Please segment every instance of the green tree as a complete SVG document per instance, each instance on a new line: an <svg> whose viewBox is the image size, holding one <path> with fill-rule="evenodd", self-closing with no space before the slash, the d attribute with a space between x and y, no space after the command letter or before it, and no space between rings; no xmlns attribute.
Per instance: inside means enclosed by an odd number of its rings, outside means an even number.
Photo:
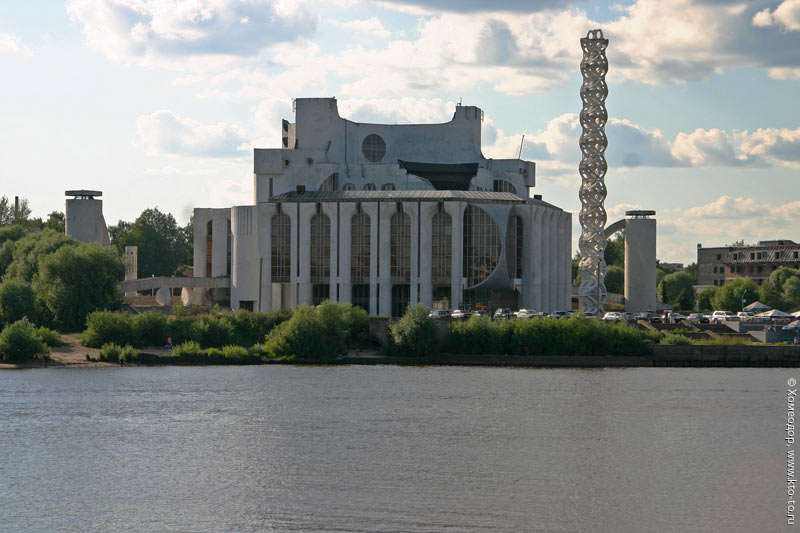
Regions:
<svg viewBox="0 0 800 533"><path fill-rule="evenodd" d="M44 230L40 232L30 232L18 240L13 246L12 259L5 272L4 279L18 279L31 282L38 269L38 265L40 258L59 249L64 246L74 246L78 244L76 240L61 233L50 230Z"/></svg>
<svg viewBox="0 0 800 533"><path fill-rule="evenodd" d="M800 305L800 276L795 276L787 279L783 286L783 293L782 297L788 311Z"/></svg>
<svg viewBox="0 0 800 533"><path fill-rule="evenodd" d="M759 291L756 282L748 278L740 278L727 283L723 286L718 288L715 295L712 299L712 303L715 310L723 310L735 312L741 311L743 307L757 300L759 296Z"/></svg>
<svg viewBox="0 0 800 533"><path fill-rule="evenodd" d="M772 272L769 279L763 282L760 291L760 300L771 307L778 309L789 309L800 304L800 302L786 300L786 285L790 279L800 277L800 270L785 267L781 267Z"/></svg>
<svg viewBox="0 0 800 533"><path fill-rule="evenodd" d="M5 327L0 334L0 360L12 362L22 362L34 359L36 355L45 354L48 352L47 348L44 344L38 337L35 328L31 322L24 318Z"/></svg>
<svg viewBox="0 0 800 533"><path fill-rule="evenodd" d="M25 317L33 321L36 317L35 299L33 289L29 283L19 280L8 280L0 284L0 325L5 324L9 324Z"/></svg>
<svg viewBox="0 0 800 533"><path fill-rule="evenodd" d="M693 286L694 282L691 276L687 272L679 271L664 276L658 286L658 296L661 301L673 305L676 309L688 310L693 308L695 299Z"/></svg>
<svg viewBox="0 0 800 533"><path fill-rule="evenodd" d="M612 265L608 267L605 279L606 290L611 293L622 294L624 291L624 268L617 265Z"/></svg>
<svg viewBox="0 0 800 533"><path fill-rule="evenodd" d="M430 318L428 310L420 303L408 305L404 315L390 327L393 351L401 355L416 357L421 357L434 355L437 345L437 326L435 320Z"/></svg>
<svg viewBox="0 0 800 533"><path fill-rule="evenodd" d="M698 272L697 268L698 268L696 263L691 263L686 267L684 271L692 277L693 283L697 283L697 276Z"/></svg>
<svg viewBox="0 0 800 533"><path fill-rule="evenodd" d="M604 254L604 258L608 266L617 266L624 269L625 242L624 239L624 231L622 231L617 233L611 238L607 240Z"/></svg>
<svg viewBox="0 0 800 533"><path fill-rule="evenodd" d="M72 330L82 329L89 314L96 310L113 309L118 308L122 300L119 283L124 278L124 266L122 260L112 249L95 244L82 244L62 247L55 252L45 256L40 260L38 276L34 282L34 291L60 327Z"/></svg>
<svg viewBox="0 0 800 533"><path fill-rule="evenodd" d="M717 288L715 287L709 287L700 292L697 297L697 309L700 311L711 311L713 308L713 301L715 294L716 296Z"/></svg>
<svg viewBox="0 0 800 533"><path fill-rule="evenodd" d="M167 213L163 213L156 208L146 210L132 223L121 221L109 230L111 241L123 256L125 246L132 245L138 246L138 277L161 276L169 276L174 275L181 264L192 264L192 236L190 226L180 228L173 216Z"/></svg>
<svg viewBox="0 0 800 533"><path fill-rule="evenodd" d="M27 220L31 213L31 210L27 199L20 199L18 207L13 200L11 200L5 196L1 196L0 199L0 225L22 224Z"/></svg>
<svg viewBox="0 0 800 533"><path fill-rule="evenodd" d="M63 212L55 211L49 213L47 221L44 224L44 228L63 233L65 232L65 216Z"/></svg>

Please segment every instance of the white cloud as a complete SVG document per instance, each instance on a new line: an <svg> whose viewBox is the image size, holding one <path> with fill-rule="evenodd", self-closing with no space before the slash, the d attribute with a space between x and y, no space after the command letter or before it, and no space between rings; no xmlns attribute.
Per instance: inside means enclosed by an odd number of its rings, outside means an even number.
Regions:
<svg viewBox="0 0 800 533"><path fill-rule="evenodd" d="M0 55L5 54L13 54L25 56L31 56L32 52L30 48L22 43L22 42L17 36L6 33L0 33Z"/></svg>
<svg viewBox="0 0 800 533"><path fill-rule="evenodd" d="M774 163L787 166L800 167L800 128L792 130L786 129L765 128L757 130L751 134L745 132L740 135L742 151L752 156L765 158Z"/></svg>
<svg viewBox="0 0 800 533"><path fill-rule="evenodd" d="M202 124L194 120L178 116L167 110L160 110L148 115L140 116L137 120L137 131L140 143L148 155L169 155L211 157L237 157L245 155L244 151L248 149L248 140L243 129L237 126L223 123L211 124Z"/></svg>
<svg viewBox="0 0 800 533"><path fill-rule="evenodd" d="M150 65L175 66L202 68L211 64L220 64L231 58L255 55L263 49L280 42L294 41L299 37L314 34L318 19L303 3L273 0L71 0L67 5L69 17L81 24L90 47L114 60Z"/></svg>
<svg viewBox="0 0 800 533"><path fill-rule="evenodd" d="M439 123L451 120L455 111L455 102L446 101L440 98L432 98L402 97L400 98L345 98L337 101L340 115L345 118L360 122L399 124L404 123Z"/></svg>
<svg viewBox="0 0 800 533"><path fill-rule="evenodd" d="M733 197L724 195L707 204L690 208L684 211L685 216L697 218L720 219L738 219L751 217L760 214L763 210L761 206L751 198Z"/></svg>
<svg viewBox="0 0 800 533"><path fill-rule="evenodd" d="M381 39L385 40L391 37L391 33L377 17L371 17L367 19L357 19L345 21L340 21L332 20L331 24L352 35L362 38L373 39Z"/></svg>
<svg viewBox="0 0 800 533"><path fill-rule="evenodd" d="M775 25L787 30L794 31L800 30L800 0L784 0L773 10L765 9L757 13L753 18L753 25L761 27L771 26Z"/></svg>

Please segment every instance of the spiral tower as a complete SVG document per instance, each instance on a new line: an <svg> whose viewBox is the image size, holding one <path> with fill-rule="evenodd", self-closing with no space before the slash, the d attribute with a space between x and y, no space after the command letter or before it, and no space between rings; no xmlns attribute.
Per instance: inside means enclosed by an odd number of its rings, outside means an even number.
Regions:
<svg viewBox="0 0 800 533"><path fill-rule="evenodd" d="M579 242L581 259L579 265L580 278L579 297L580 309L585 313L602 313L606 296L604 280L606 272L604 257L605 242L604 231L607 218L604 203L607 193L604 179L607 169L604 153L607 146L607 139L604 131L607 118L605 102L608 92L605 78L608 68L608 62L605 53L608 43L600 29L588 31L587 37L580 39L583 55L580 68L583 78L580 94L583 106L580 115L582 131L579 142L582 155L579 170L582 180L579 195L581 206L579 218L582 230Z"/></svg>

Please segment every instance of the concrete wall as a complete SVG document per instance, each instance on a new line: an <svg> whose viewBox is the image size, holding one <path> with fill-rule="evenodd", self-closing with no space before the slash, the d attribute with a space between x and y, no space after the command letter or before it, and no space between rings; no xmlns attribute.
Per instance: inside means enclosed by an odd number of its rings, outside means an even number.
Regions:
<svg viewBox="0 0 800 533"><path fill-rule="evenodd" d="M656 283L657 276L656 265L656 220L647 218L629 218L626 223L625 242L625 287L626 311L635 312L645 310L655 310L657 306Z"/></svg>
<svg viewBox="0 0 800 533"><path fill-rule="evenodd" d="M111 244L102 209L102 200L85 198L66 199L65 226L65 234L82 242L106 245Z"/></svg>

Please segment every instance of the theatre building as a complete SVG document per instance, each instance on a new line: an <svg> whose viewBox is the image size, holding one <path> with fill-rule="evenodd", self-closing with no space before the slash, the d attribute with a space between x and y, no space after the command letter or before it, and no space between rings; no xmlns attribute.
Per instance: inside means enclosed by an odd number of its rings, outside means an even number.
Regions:
<svg viewBox="0 0 800 533"><path fill-rule="evenodd" d="M304 98L295 100L295 122L282 121L283 148L254 150L254 204L221 209L202 208L194 209L194 276L230 279L229 289L215 289L209 296L232 307L266 311L319 303L327 299L363 306L372 315L400 315L411 301L438 308L512 307L548 311L569 309L571 294L571 214L543 200L532 191L535 185L535 163L518 159L485 159L481 150L482 111L476 107L458 105L451 121L439 124L393 125L358 123L340 117L334 98Z"/></svg>

